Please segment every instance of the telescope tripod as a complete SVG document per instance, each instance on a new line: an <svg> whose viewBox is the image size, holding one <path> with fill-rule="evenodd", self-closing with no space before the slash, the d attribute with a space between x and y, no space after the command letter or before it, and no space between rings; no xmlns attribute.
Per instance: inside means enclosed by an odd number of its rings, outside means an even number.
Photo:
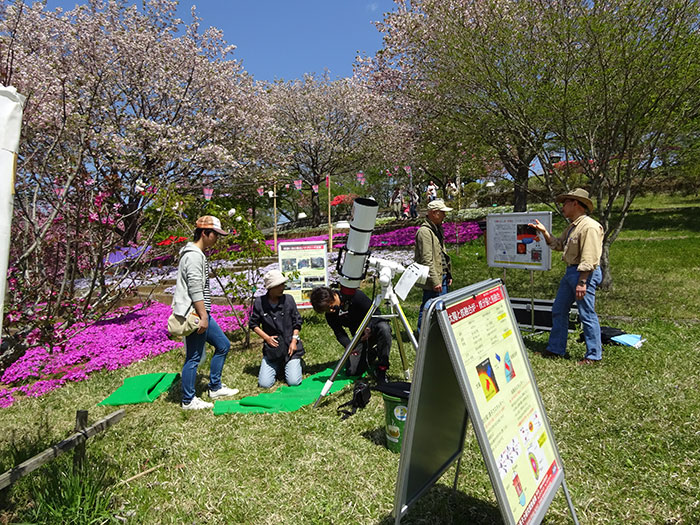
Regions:
<svg viewBox="0 0 700 525"><path fill-rule="evenodd" d="M410 373L407 362L400 330L399 320L407 333L412 346L417 352L418 344L410 327L389 279L387 284L380 278L382 285L381 292L376 297L351 341L330 377L326 382L320 394L313 407L317 407L323 397L327 395L331 388L334 380L360 341L372 318L378 318L387 320L391 319L398 345L404 371L405 380L410 380ZM383 302L387 304L391 313L374 315Z"/></svg>

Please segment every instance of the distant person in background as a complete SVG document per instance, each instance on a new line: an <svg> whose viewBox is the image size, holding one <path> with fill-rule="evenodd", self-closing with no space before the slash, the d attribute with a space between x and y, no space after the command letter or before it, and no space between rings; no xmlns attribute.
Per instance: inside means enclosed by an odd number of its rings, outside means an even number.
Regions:
<svg viewBox="0 0 700 525"><path fill-rule="evenodd" d="M392 211L396 219L402 218L401 217L403 209L403 193L401 187L397 187L394 191L392 195L390 203Z"/></svg>
<svg viewBox="0 0 700 525"><path fill-rule="evenodd" d="M346 331L346 327L353 338L372 305L371 300L359 288L350 296L343 296L338 292L327 287L317 287L312 290L310 301L316 313L325 313L326 321L333 331L338 341L346 350L352 341ZM384 319L372 318L364 333L361 337L360 342L350 355L347 370L349 375L360 375L371 365L375 356L371 353L375 346L377 363L375 370L375 377L378 383L386 383L386 375L390 365L389 356L392 340L390 324Z"/></svg>
<svg viewBox="0 0 700 525"><path fill-rule="evenodd" d="M302 383L302 363L301 358L304 354L303 345L299 335L302 324L302 320L293 297L284 293L286 283L288 279L278 270L271 270L264 275L263 280L267 293L255 299L252 312L249 319L249 326L257 335L263 339L263 356L258 377L258 385L263 388L269 388L273 386L278 376L284 375L286 383L291 386L296 386Z"/></svg>
<svg viewBox="0 0 700 525"><path fill-rule="evenodd" d="M420 197L417 191L412 187L409 192L410 204L410 218L418 218L418 208L420 200Z"/></svg>
<svg viewBox="0 0 700 525"><path fill-rule="evenodd" d="M195 396L195 387L197 368L204 355L205 344L209 342L214 348L214 354L211 359L210 368L209 395L211 399L232 396L238 393L238 389L229 388L221 382L222 371L230 346L230 342L211 314L211 295L209 283L209 266L204 251L215 244L219 236L229 235L222 228L218 218L211 216L202 216L195 223L194 240L181 249L175 291L172 304L173 313L185 317L192 305L200 319L199 328L184 339L186 356L181 376L182 392L182 409L192 410L213 408L213 404Z"/></svg>
<svg viewBox="0 0 700 525"><path fill-rule="evenodd" d="M454 181L450 181L447 186L447 196L448 200L452 200L456 198L458 194L458 189Z"/></svg>
<svg viewBox="0 0 700 525"><path fill-rule="evenodd" d="M446 206L442 199L436 199L428 203L426 219L416 232L415 237L415 262L429 267L429 275L425 284L421 285L423 289L423 296L419 311L418 324L418 331L420 331L424 307L429 300L447 293L452 283L450 256L446 253L442 224L447 213L453 209Z"/></svg>
<svg viewBox="0 0 700 525"><path fill-rule="evenodd" d="M437 198L438 186L431 180L428 186L427 185L426 193L428 202L430 202L435 199Z"/></svg>
<svg viewBox="0 0 700 525"><path fill-rule="evenodd" d="M552 307L552 329L547 347L542 353L543 357L556 358L568 358L567 347L569 309L575 301L577 305L583 329L584 340L586 345L586 354L579 364L590 364L599 362L602 358L602 347L599 320L595 310L595 290L602 280L602 273L599 267L604 233L602 226L587 214L593 212L593 204L587 191L577 188L569 193L557 196L555 201L562 204L562 212L570 224L560 237L553 237L539 220L530 225L542 233L547 243L552 249L563 252L562 259L568 264L565 273L560 282L556 297Z"/></svg>

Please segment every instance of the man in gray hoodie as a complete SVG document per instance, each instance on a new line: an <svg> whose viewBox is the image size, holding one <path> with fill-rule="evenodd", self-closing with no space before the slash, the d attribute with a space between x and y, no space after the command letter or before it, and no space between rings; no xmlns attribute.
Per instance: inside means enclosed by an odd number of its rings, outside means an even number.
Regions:
<svg viewBox="0 0 700 525"><path fill-rule="evenodd" d="M175 292L172 304L173 312L177 315L186 316L192 307L200 319L197 330L185 337L186 356L181 376L182 390L182 408L188 410L213 408L213 403L204 401L195 395L195 385L197 368L203 356L205 343L211 344L214 348L214 354L211 359L210 368L209 397L212 399L235 395L239 390L230 388L221 382L222 369L231 344L222 330L210 314L211 306L211 296L209 284L209 266L204 250L213 246L220 235L229 235L222 228L218 218L211 216L204 216L197 220L194 235L194 241L189 243L181 250Z"/></svg>

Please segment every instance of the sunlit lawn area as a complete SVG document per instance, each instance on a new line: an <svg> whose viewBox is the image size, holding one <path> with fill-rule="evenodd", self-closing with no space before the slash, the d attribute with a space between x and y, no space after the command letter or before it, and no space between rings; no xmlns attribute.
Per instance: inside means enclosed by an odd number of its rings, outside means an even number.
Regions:
<svg viewBox="0 0 700 525"><path fill-rule="evenodd" d="M641 334L648 341L639 349L608 345L601 366L579 367L574 361L583 356L584 346L570 338L571 361L546 361L536 353L546 345L547 334L523 335L534 372L560 450L571 495L581 524L694 524L700 522L700 367L700 217L697 198L658 203L651 200L630 215L621 237L611 248L614 289L598 293L598 308L602 324ZM183 412L179 407L179 385L153 403L127 406L124 420L88 444L88 460L106 475L113 521L132 523L390 523L399 457L384 447L384 408L380 393L373 393L369 406L343 422L335 409L350 398L351 388L330 396L317 410L310 407L289 414L213 416L211 412ZM95 405L120 386L125 377L152 372L180 372L184 354L179 348L119 370L98 372L86 381L69 384L42 397L24 399L0 411L0 465L3 471L72 432L76 409L89 409L91 423L116 409ZM456 494L451 491L454 467L409 511L402 523L499 523L501 517L473 431L469 427ZM40 519L36 504L52 500L40 494L46 480L60 475L45 466L0 495L0 523ZM307 310L302 335L307 349L305 374L334 366L342 351L322 319ZM241 390L240 396L258 394L257 373L261 352L257 338L247 350L234 333L234 346L224 369L224 382ZM504 277L510 296L552 299L564 266L555 254L551 272L536 272L532 288L529 272L508 270ZM492 277L503 278L503 270L486 267L483 239L453 249L457 288ZM546 524L572 523L564 497L558 493L545 519ZM415 326L420 295L415 289L403 306ZM400 358L394 344L390 377L400 381ZM152 467L159 468L129 483L115 484ZM71 458L58 459L59 470L69 471ZM660 204L662 211L647 210L650 204ZM207 388L203 374L199 382L200 392ZM556 219L554 231L560 231L564 223Z"/></svg>

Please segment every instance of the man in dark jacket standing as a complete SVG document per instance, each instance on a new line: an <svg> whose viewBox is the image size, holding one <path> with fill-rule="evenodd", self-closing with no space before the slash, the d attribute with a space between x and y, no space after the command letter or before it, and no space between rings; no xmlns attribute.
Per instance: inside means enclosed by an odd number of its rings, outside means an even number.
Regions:
<svg viewBox="0 0 700 525"><path fill-rule="evenodd" d="M346 331L346 327L353 338L372 305L372 301L360 290L355 290L353 295L341 297L340 293L327 287L315 287L310 296L310 301L316 313L325 313L326 321L333 331L339 343L346 349L351 342L351 338ZM392 342L391 328L386 320L373 318L368 325L358 345L350 356L348 369L349 375L358 375L364 372L367 361L367 353L376 343L377 363L375 374L378 383L386 382L386 373L389 367L389 355Z"/></svg>
<svg viewBox="0 0 700 525"><path fill-rule="evenodd" d="M446 206L442 199L435 199L428 203L426 219L416 232L415 239L415 262L429 267L429 275L423 287L423 296L418 319L418 331L420 331L424 307L429 300L444 294L448 292L448 288L452 283L450 258L445 249L444 235L442 224L447 213L453 209Z"/></svg>

